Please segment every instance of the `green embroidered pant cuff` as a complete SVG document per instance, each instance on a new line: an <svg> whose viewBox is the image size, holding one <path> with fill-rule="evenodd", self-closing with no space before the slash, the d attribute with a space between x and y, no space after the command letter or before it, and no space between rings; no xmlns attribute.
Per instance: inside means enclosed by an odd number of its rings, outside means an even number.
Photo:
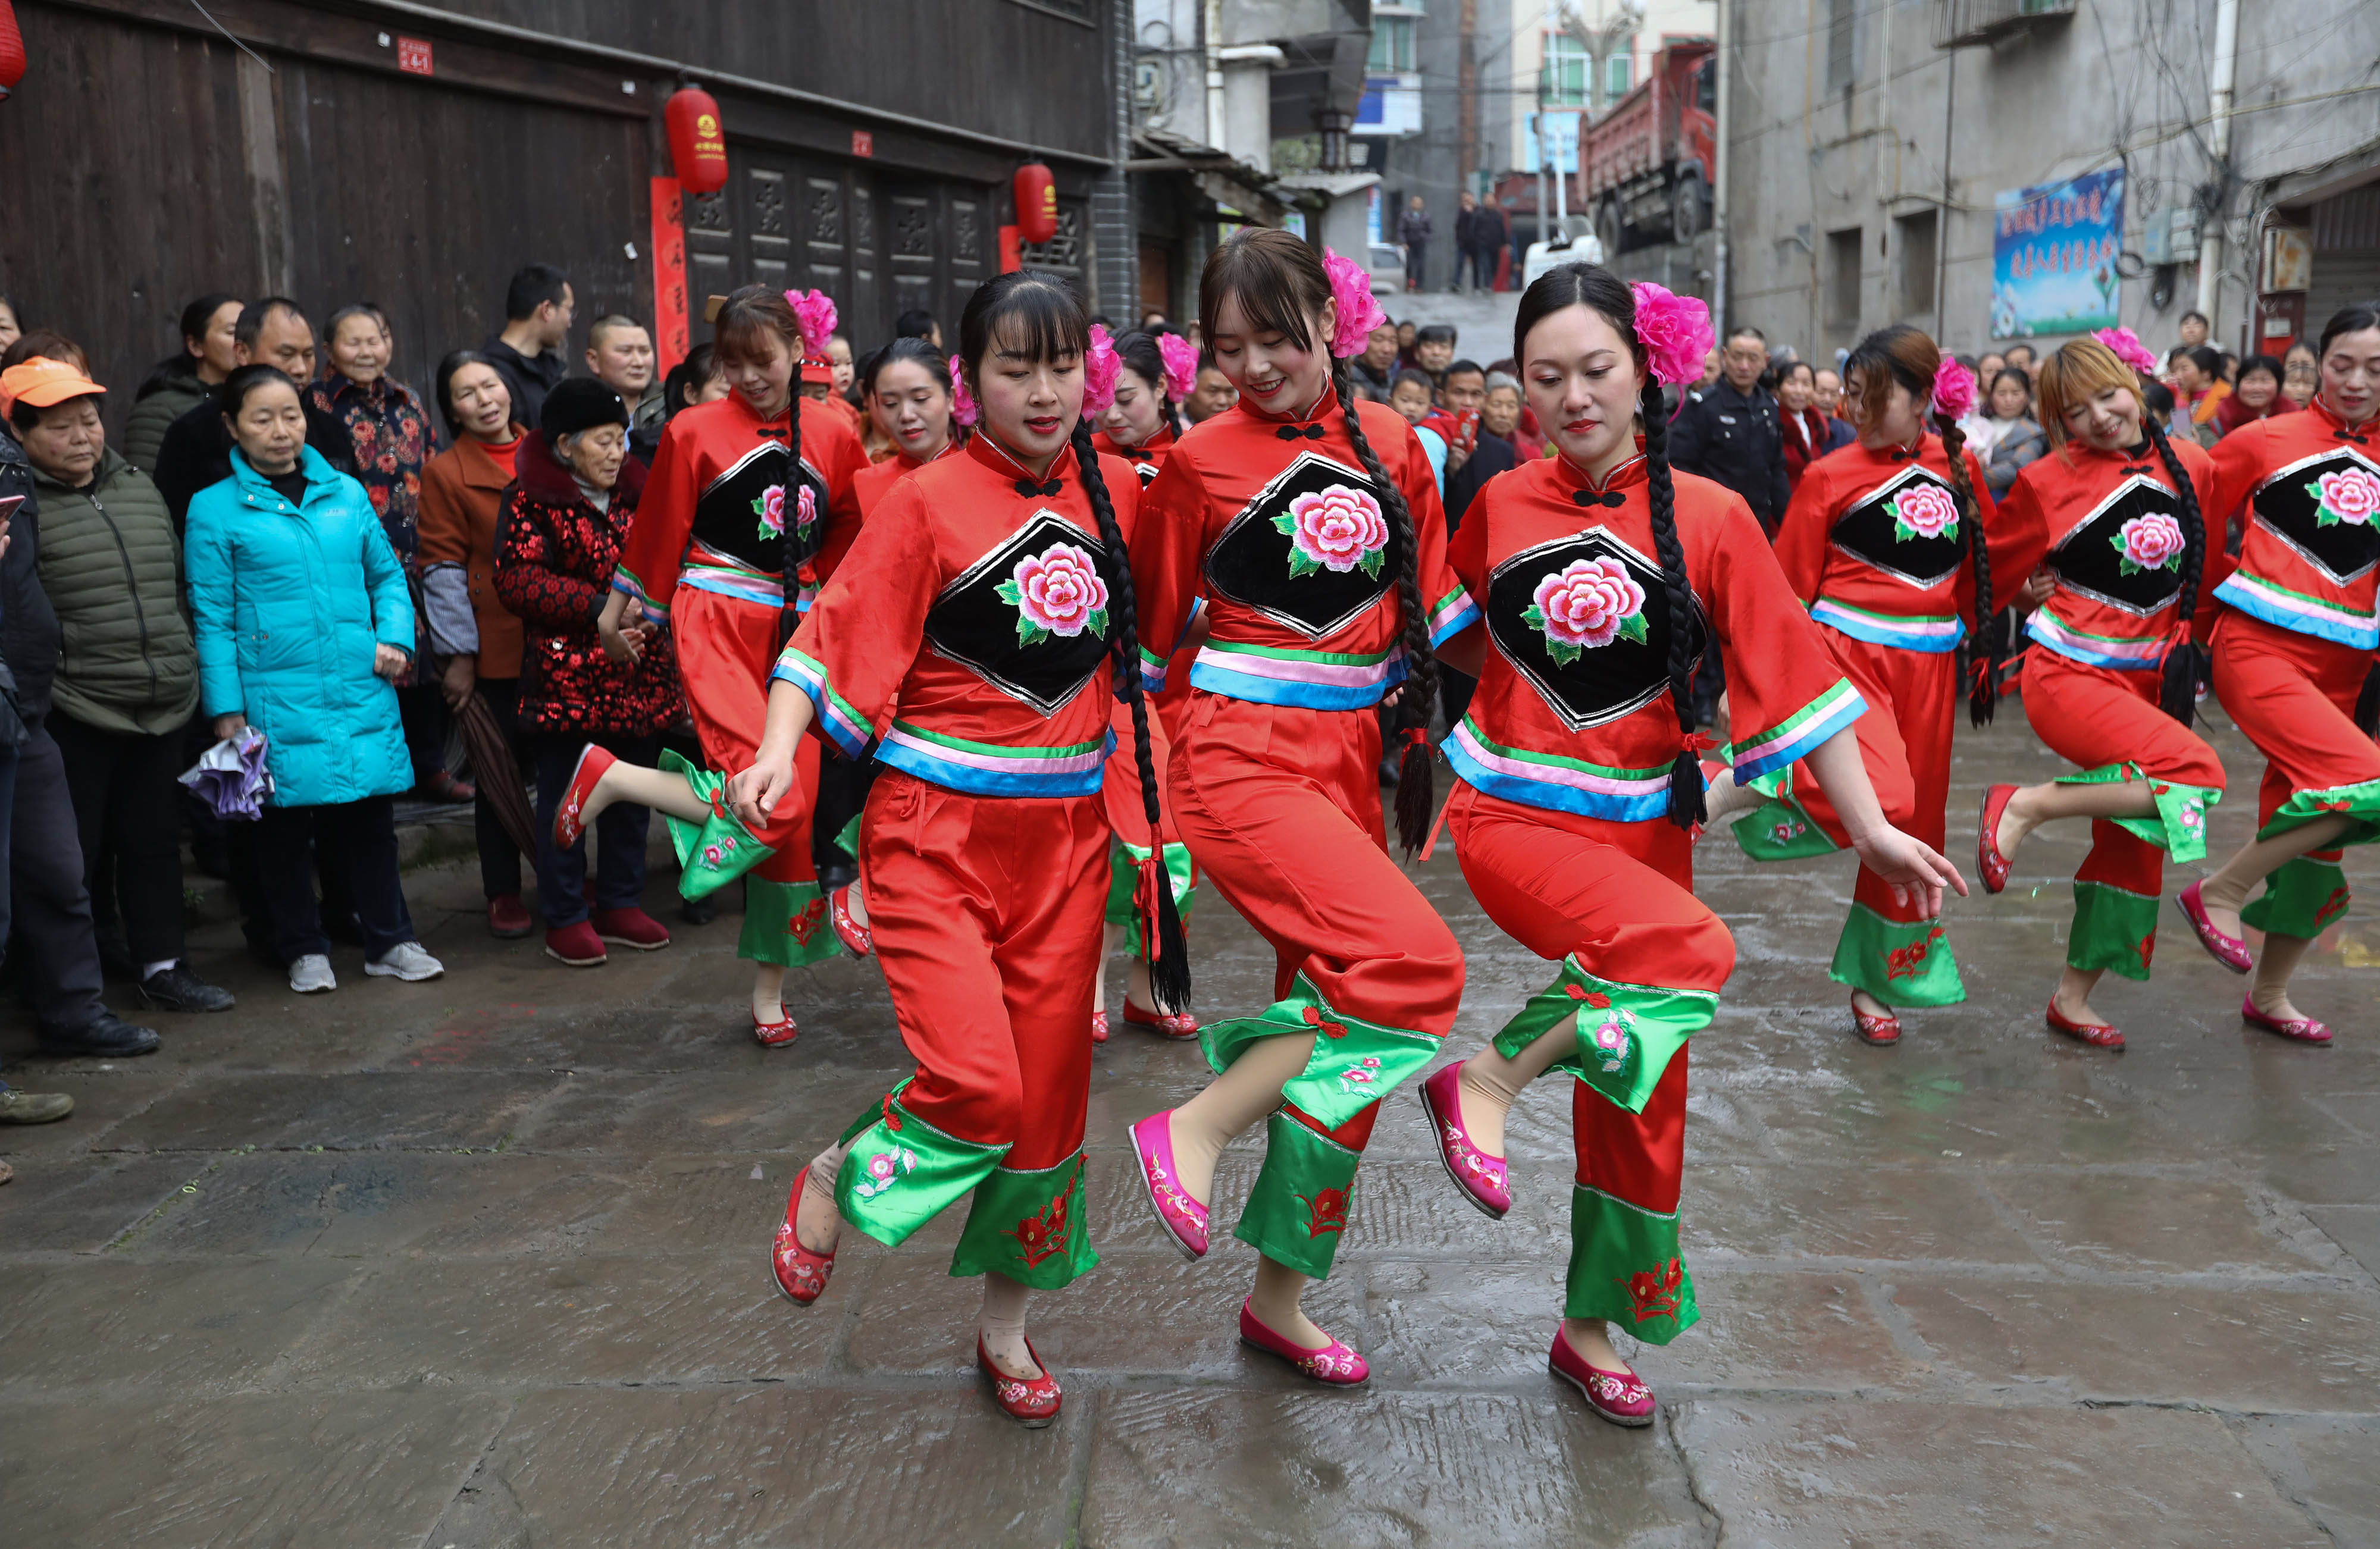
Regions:
<svg viewBox="0 0 2380 1549"><path fill-rule="evenodd" d="M1111 859L1110 884L1104 913L1105 924L1124 926L1126 951L1136 958L1144 950L1139 917L1135 903L1141 865L1150 857L1148 848L1119 841ZM1175 841L1162 845L1162 867L1172 891L1178 916L1186 927L1196 896L1195 868L1187 847Z"/></svg>

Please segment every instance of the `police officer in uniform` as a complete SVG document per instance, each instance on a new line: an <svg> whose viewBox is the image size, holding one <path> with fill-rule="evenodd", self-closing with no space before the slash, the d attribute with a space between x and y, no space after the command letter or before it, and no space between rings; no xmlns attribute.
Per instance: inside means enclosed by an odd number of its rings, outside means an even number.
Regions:
<svg viewBox="0 0 2380 1549"><path fill-rule="evenodd" d="M1707 387L1688 391L1683 407L1668 430L1672 466L1714 479L1741 495L1772 538L1785 512L1790 496L1779 403L1759 382L1769 363L1765 337L1756 328L1740 327L1730 333L1723 353L1721 377Z"/></svg>

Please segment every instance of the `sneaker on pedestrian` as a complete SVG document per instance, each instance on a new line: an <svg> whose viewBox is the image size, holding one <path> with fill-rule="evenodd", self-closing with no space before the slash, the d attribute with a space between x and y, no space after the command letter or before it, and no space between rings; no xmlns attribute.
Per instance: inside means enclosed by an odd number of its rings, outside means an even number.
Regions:
<svg viewBox="0 0 2380 1549"><path fill-rule="evenodd" d="M336 989L336 981L328 956L322 954L305 954L288 966L288 984L293 992L300 994L326 993Z"/></svg>
<svg viewBox="0 0 2380 1549"><path fill-rule="evenodd" d="M143 1001L152 1008L188 1013L223 1012L235 1007L236 998L231 992L203 981L184 962L178 962L140 980L140 989Z"/></svg>
<svg viewBox="0 0 2380 1549"><path fill-rule="evenodd" d="M671 937L667 929L639 908L628 907L596 911L591 917L596 933L604 941L623 945L638 950L653 950L670 945Z"/></svg>
<svg viewBox="0 0 2380 1549"><path fill-rule="evenodd" d="M405 982L419 982L441 977L444 972L443 964L416 941L399 942L376 960L366 960L365 970L369 976L394 977Z"/></svg>
<svg viewBox="0 0 2380 1549"><path fill-rule="evenodd" d="M0 1085L0 1124L30 1125L56 1121L68 1116L74 1109L74 1098L69 1095L32 1093Z"/></svg>
<svg viewBox="0 0 2380 1549"><path fill-rule="evenodd" d="M41 1027L37 1029L38 1047L46 1054L67 1056L129 1057L153 1053L160 1045L159 1035L150 1029L127 1023L103 1009L95 1020L76 1028Z"/></svg>
<svg viewBox="0 0 2380 1549"><path fill-rule="evenodd" d="M549 928L545 938L545 954L565 964L576 967L602 965L607 960L607 951L602 939L589 921L582 920L566 926Z"/></svg>
<svg viewBox="0 0 2380 1549"><path fill-rule="evenodd" d="M534 923L519 892L491 897L487 905L487 924L492 936L501 939L514 939L525 938L534 930Z"/></svg>

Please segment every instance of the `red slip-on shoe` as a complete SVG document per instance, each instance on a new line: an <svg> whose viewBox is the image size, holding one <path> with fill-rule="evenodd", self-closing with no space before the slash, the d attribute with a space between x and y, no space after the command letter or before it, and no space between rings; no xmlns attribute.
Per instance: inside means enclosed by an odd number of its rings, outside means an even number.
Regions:
<svg viewBox="0 0 2380 1549"><path fill-rule="evenodd" d="M600 966L607 962L607 952L603 942L589 923L582 920L566 926L550 929L546 932L545 951L548 956L572 967Z"/></svg>
<svg viewBox="0 0 2380 1549"><path fill-rule="evenodd" d="M2314 1019L2278 1019L2263 1012L2253 1005L2252 997L2242 1000L2241 1018L2251 1025L2294 1041L2318 1047L2327 1047L2333 1042L2334 1033L2325 1023Z"/></svg>
<svg viewBox="0 0 2380 1549"><path fill-rule="evenodd" d="M1090 1021L1091 1040L1095 1045L1107 1043L1111 1035L1111 1020L1108 1012L1102 1010L1093 1011Z"/></svg>
<svg viewBox="0 0 2380 1549"><path fill-rule="evenodd" d="M1889 1014L1876 1016L1861 1011L1854 1000L1852 1006L1855 1033L1865 1043L1874 1047L1894 1047L1900 1040L1901 1029L1897 1015Z"/></svg>
<svg viewBox="0 0 2380 1549"><path fill-rule="evenodd" d="M672 939L669 931L639 908L630 907L596 911L591 916L591 924L601 940L625 946L637 950L653 950L667 947Z"/></svg>
<svg viewBox="0 0 2380 1549"><path fill-rule="evenodd" d="M1171 1109L1147 1117L1131 1127L1129 1133L1139 1167L1145 1195L1165 1232L1188 1257L1197 1260L1207 1253L1209 1240L1208 1209L1179 1188L1170 1133Z"/></svg>
<svg viewBox="0 0 2380 1549"><path fill-rule="evenodd" d="M520 894L516 892L489 898L487 907L487 922L491 935L499 939L516 939L525 938L535 929L534 922Z"/></svg>
<svg viewBox="0 0 2380 1549"><path fill-rule="evenodd" d="M979 1368L990 1381L995 1402L1003 1413L1027 1428L1044 1428L1052 1423L1060 1411L1062 1395L1059 1385L1027 1338L1026 1348L1036 1365L1041 1367L1041 1376L1025 1380L1003 1374L990 1360L979 1332L977 1354Z"/></svg>
<svg viewBox="0 0 2380 1549"><path fill-rule="evenodd" d="M1306 1377L1327 1386L1348 1386L1363 1383L1368 1379L1368 1366L1364 1357L1333 1337L1328 1345L1317 1350L1299 1346L1264 1325L1252 1312L1252 1299L1242 1305L1238 1328L1242 1341L1253 1349L1282 1358Z"/></svg>
<svg viewBox="0 0 2380 1549"><path fill-rule="evenodd" d="M1652 1425L1657 1404L1653 1391L1632 1371L1608 1372L1591 1365L1575 1350L1559 1325L1549 1356L1549 1368L1554 1375L1576 1387L1596 1413L1615 1424L1633 1429Z"/></svg>
<svg viewBox="0 0 2380 1549"><path fill-rule="evenodd" d="M2002 892L2013 865L1999 850L1997 843L1997 829L2007 806L2020 787L2013 784L1996 784L1986 787L1982 798L1977 836L1977 865L1985 891L1994 895Z"/></svg>
<svg viewBox="0 0 2380 1549"><path fill-rule="evenodd" d="M854 959L864 959L872 954L872 933L868 927L858 924L849 911L849 887L832 889L828 896L830 920L847 954Z"/></svg>
<svg viewBox="0 0 2380 1549"><path fill-rule="evenodd" d="M804 1192L808 1167L804 1166L795 1181L776 1236L772 1254L772 1274L777 1288L789 1299L805 1308L815 1302L824 1291L832 1273L835 1254L832 1249L820 1255L800 1243L796 1230L796 1215Z"/></svg>
<svg viewBox="0 0 2380 1549"><path fill-rule="evenodd" d="M1128 1025L1148 1028L1164 1037L1179 1041L1196 1037L1200 1029L1196 1018L1188 1013L1164 1014L1142 1010L1126 997L1121 1018Z"/></svg>
<svg viewBox="0 0 2380 1549"><path fill-rule="evenodd" d="M599 780L617 760L613 755L591 743L583 749L556 811L552 828L556 849L566 850L576 844L585 830L582 809Z"/></svg>
<svg viewBox="0 0 2380 1549"><path fill-rule="evenodd" d="M772 1022L761 1022L757 1013L753 1013L753 1034L757 1041L765 1047L774 1047L791 1045L798 1035L798 1028L789 1014L781 1008L780 1021Z"/></svg>
<svg viewBox="0 0 2380 1549"><path fill-rule="evenodd" d="M2202 898L2203 880L2195 880L2178 893L2176 901L2201 945L2217 962L2235 973L2245 974L2253 967L2253 957L2247 943L2241 938L2228 935L2216 926L2206 914Z"/></svg>
<svg viewBox="0 0 2380 1549"><path fill-rule="evenodd" d="M2060 1013L2053 1000L2046 1009L2046 1022L2051 1029L2095 1047L2121 1051L2125 1047L2124 1037L2119 1030L2111 1024L2081 1023L2070 1020Z"/></svg>
<svg viewBox="0 0 2380 1549"><path fill-rule="evenodd" d="M1439 1155L1450 1179L1470 1204L1493 1219L1502 1219L1512 1206L1506 1159L1487 1154L1475 1145L1460 1121L1459 1065L1448 1065L1420 1084L1421 1103L1433 1131Z"/></svg>

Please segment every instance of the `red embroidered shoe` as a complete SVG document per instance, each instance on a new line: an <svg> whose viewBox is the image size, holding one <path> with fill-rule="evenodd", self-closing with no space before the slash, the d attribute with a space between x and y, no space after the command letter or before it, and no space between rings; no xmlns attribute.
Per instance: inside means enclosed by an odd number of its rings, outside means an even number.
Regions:
<svg viewBox="0 0 2380 1549"><path fill-rule="evenodd" d="M1476 1148L1461 1123L1459 1094L1460 1065L1448 1065L1420 1084L1421 1103L1433 1131L1440 1159L1448 1174L1463 1197L1489 1217L1501 1220L1512 1205L1506 1161Z"/></svg>
<svg viewBox="0 0 2380 1549"><path fill-rule="evenodd" d="M607 951L603 942L589 923L581 921L569 926L547 930L544 949L547 955L567 965L577 967L603 965L607 961Z"/></svg>
<svg viewBox="0 0 2380 1549"><path fill-rule="evenodd" d="M1165 1110L1136 1122L1129 1131L1148 1199L1164 1231L1190 1259L1203 1258L1208 1248L1208 1215L1206 1207L1179 1189L1170 1134L1171 1110Z"/></svg>
<svg viewBox="0 0 2380 1549"><path fill-rule="evenodd" d="M2013 865L2000 851L1997 843L1997 830L2010 801L2020 788L2013 784L1996 784L1986 787L1982 798L1977 836L1977 859L1978 870L1987 893L1996 894L2002 892Z"/></svg>
<svg viewBox="0 0 2380 1549"><path fill-rule="evenodd" d="M806 1165L795 1180L783 1216L776 1234L772 1258L772 1272L777 1288L795 1303L806 1307L815 1302L826 1288L836 1254L831 1250L821 1255L800 1243L796 1231L796 1217L808 1170Z"/></svg>
<svg viewBox="0 0 2380 1549"><path fill-rule="evenodd" d="M1092 1011L1090 1022L1091 1041L1095 1044L1103 1044L1109 1040L1111 1034L1111 1020L1108 1012L1104 1009Z"/></svg>
<svg viewBox="0 0 2380 1549"><path fill-rule="evenodd" d="M1059 1414L1062 1395L1059 1385L1027 1338L1025 1345L1042 1375L1030 1379L1014 1378L1002 1372L990 1361L979 1332L977 1354L978 1366L991 1383L995 1402L1003 1412L1028 1429L1048 1427Z"/></svg>
<svg viewBox="0 0 2380 1549"><path fill-rule="evenodd" d="M854 959L865 959L872 953L872 933L868 927L858 924L849 911L848 904L850 889L846 887L832 889L829 895L829 912L832 924L847 954Z"/></svg>
<svg viewBox="0 0 2380 1549"><path fill-rule="evenodd" d="M553 821L553 837L557 850L569 850L584 833L583 808L600 779L618 761L613 755L591 743L584 748L563 795Z"/></svg>
<svg viewBox="0 0 2380 1549"><path fill-rule="evenodd" d="M775 1047L791 1044L798 1035L798 1028L790 1015L781 1006L780 1019L774 1022L762 1022L757 1012L753 1013L753 1033L757 1041L765 1047Z"/></svg>
<svg viewBox="0 0 2380 1549"><path fill-rule="evenodd" d="M1852 1004L1855 1033L1864 1042L1875 1047L1893 1047L1899 1042L1901 1031L1897 1016L1888 1012L1878 1017L1861 1011L1855 999Z"/></svg>
<svg viewBox="0 0 2380 1549"><path fill-rule="evenodd" d="M625 946L636 950L653 950L667 947L671 939L668 930L639 908L630 907L595 911L590 919L601 940Z"/></svg>
<svg viewBox="0 0 2380 1549"><path fill-rule="evenodd" d="M1559 1325L1549 1357L1549 1368L1553 1374L1576 1388L1597 1414L1622 1427L1638 1428L1652 1425L1657 1403L1651 1389L1632 1371L1608 1372L1592 1366L1574 1349Z"/></svg>
<svg viewBox="0 0 2380 1549"><path fill-rule="evenodd" d="M2253 959L2248 944L2241 938L2228 935L2216 926L2206 914L2202 900L2203 879L2193 881L2177 895L2176 902L2190 924L2201 945L2219 963L2237 974L2248 974L2253 966Z"/></svg>
<svg viewBox="0 0 2380 1549"><path fill-rule="evenodd" d="M1165 1038L1182 1040L1196 1037L1200 1027L1195 1017L1187 1013L1164 1014L1142 1010L1126 997L1122 1014L1123 1021L1129 1025L1149 1028Z"/></svg>
<svg viewBox="0 0 2380 1549"><path fill-rule="evenodd" d="M2263 1012L2255 1007L2252 997L2242 1001L2241 1017L2249 1024L2291 1040L2319 1047L2328 1047L2333 1041L2334 1032L2325 1023L2313 1018L2278 1019Z"/></svg>
<svg viewBox="0 0 2380 1549"><path fill-rule="evenodd" d="M2046 1010L2046 1020L2050 1028L2092 1047L2119 1051L2125 1047L2125 1041L2120 1032L2112 1024L2079 1023L2061 1015L2053 998Z"/></svg>
<svg viewBox="0 0 2380 1549"><path fill-rule="evenodd" d="M1363 1383L1368 1378L1368 1366L1364 1357L1335 1339L1318 1350L1299 1346L1270 1329L1254 1315L1251 1299L1244 1302L1239 1320L1240 1337L1245 1345L1283 1359L1308 1378L1329 1386L1347 1386Z"/></svg>
<svg viewBox="0 0 2380 1549"><path fill-rule="evenodd" d="M501 939L515 939L527 937L536 927L519 892L489 898L487 908L487 922L491 935Z"/></svg>

